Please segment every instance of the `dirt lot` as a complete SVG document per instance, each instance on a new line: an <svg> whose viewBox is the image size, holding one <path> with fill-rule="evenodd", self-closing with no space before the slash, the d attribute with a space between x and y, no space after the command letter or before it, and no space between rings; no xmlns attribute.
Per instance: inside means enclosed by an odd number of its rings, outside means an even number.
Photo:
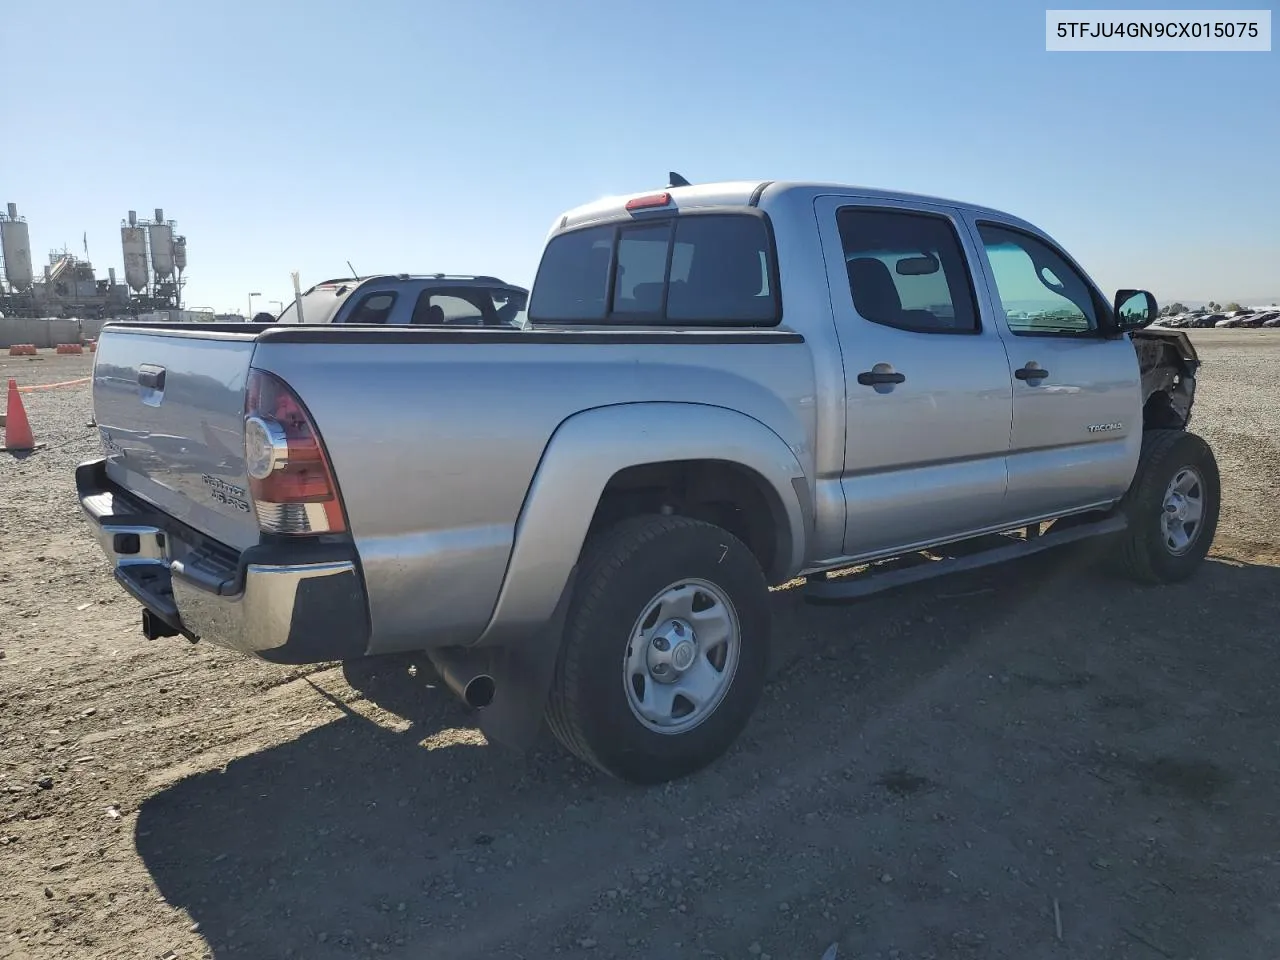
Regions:
<svg viewBox="0 0 1280 960"><path fill-rule="evenodd" d="M764 702L737 750L707 773L648 792L603 780L548 745L523 759L485 744L462 709L407 658L315 670L277 668L178 640L144 641L135 605L115 587L73 504L71 467L98 452L85 386L27 394L27 407L45 449L25 459L0 458L0 913L0 958L455 957L812 958L836 942L843 958L1261 958L1280 957L1280 504L1280 331L1195 331L1205 364L1195 426L1216 446L1227 500L1212 562L1185 587L1140 589L1102 578L1080 553L933 585L846 609L804 608L790 592L776 595L776 661ZM89 357L0 360L0 376L41 384L87 374Z"/></svg>

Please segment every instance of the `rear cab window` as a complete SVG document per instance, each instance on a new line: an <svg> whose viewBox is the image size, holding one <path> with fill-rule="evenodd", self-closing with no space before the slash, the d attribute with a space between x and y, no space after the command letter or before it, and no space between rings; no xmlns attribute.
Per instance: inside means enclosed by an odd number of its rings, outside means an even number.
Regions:
<svg viewBox="0 0 1280 960"><path fill-rule="evenodd" d="M582 228L554 236L546 247L535 281L528 313L531 322L698 326L703 325L772 326L781 321L774 246L766 219L757 213L685 213L672 216L648 216L638 221Z"/></svg>
<svg viewBox="0 0 1280 960"><path fill-rule="evenodd" d="M320 284L302 293L303 315L300 320L308 324L328 323L333 319L347 298L359 286L359 280L349 282L335 282ZM276 323L299 323L298 304L295 299L277 318Z"/></svg>

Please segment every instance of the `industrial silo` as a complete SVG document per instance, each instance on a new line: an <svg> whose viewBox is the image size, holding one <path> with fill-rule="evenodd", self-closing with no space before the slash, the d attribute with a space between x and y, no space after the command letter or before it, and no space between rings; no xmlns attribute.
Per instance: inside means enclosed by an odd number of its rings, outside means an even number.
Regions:
<svg viewBox="0 0 1280 960"><path fill-rule="evenodd" d="M34 277L33 273L28 225L25 221L18 218L16 204L8 203L7 216L0 216L0 253L3 257L5 272L10 288L16 292L24 292L31 288Z"/></svg>
<svg viewBox="0 0 1280 960"><path fill-rule="evenodd" d="M125 281L136 294L146 290L148 283L148 275L146 241L145 229L136 225L136 211L129 211L129 224L121 228Z"/></svg>
<svg viewBox="0 0 1280 960"><path fill-rule="evenodd" d="M178 236L174 238L173 247L173 257L174 265L180 275L187 268L187 259L186 240L184 236Z"/></svg>
<svg viewBox="0 0 1280 960"><path fill-rule="evenodd" d="M151 254L151 263L155 277L159 280L171 278L174 271L174 250L172 226L164 222L162 208L155 208L155 222L148 226Z"/></svg>

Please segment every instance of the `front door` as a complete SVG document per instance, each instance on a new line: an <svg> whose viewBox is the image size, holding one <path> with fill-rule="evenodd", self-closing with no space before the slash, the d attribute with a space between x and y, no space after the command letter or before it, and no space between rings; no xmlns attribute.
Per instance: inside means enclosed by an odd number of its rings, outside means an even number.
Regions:
<svg viewBox="0 0 1280 960"><path fill-rule="evenodd" d="M976 294L969 265L976 255L959 213L948 206L824 195L815 202L846 381L846 448L842 482L847 506L844 551L849 558L885 555L984 530L1001 522L1012 411L1011 380L1003 342Z"/></svg>
<svg viewBox="0 0 1280 960"><path fill-rule="evenodd" d="M980 218L970 221L971 234L982 246L981 266L1006 344L1013 383L1013 427L1008 458L1007 513L1030 519L1106 504L1122 497L1135 470L1142 439L1141 377L1136 352L1127 336L1108 336L1110 306L1087 276L1053 244L1015 224Z"/></svg>

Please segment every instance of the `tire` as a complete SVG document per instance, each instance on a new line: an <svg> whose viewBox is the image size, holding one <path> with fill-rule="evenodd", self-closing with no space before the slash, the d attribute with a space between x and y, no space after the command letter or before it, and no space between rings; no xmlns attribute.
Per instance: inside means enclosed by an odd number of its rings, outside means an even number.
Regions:
<svg viewBox="0 0 1280 960"><path fill-rule="evenodd" d="M1211 546L1217 527L1221 500L1219 470L1212 449L1197 435L1179 430L1152 430L1144 434L1137 473L1119 508L1127 515L1129 527L1118 539L1118 548L1114 556L1118 572L1136 581L1155 584L1175 583L1189 578L1200 565ZM1198 498L1200 506L1199 517L1187 542L1180 545L1176 526L1171 534L1163 525L1167 497L1176 481L1184 488L1184 503ZM1172 509L1179 509L1179 502L1174 501Z"/></svg>
<svg viewBox="0 0 1280 960"><path fill-rule="evenodd" d="M585 547L548 701L547 720L554 734L568 750L607 774L631 783L654 784L690 775L720 757L741 733L760 698L768 666L770 623L768 587L757 560L742 542L717 526L684 517L643 516L621 522L593 537ZM696 691L719 690L698 709L677 688ZM665 726L640 715L646 709L671 721ZM673 683L657 683L653 669L673 678ZM687 601L688 621L673 615ZM665 696L671 699L671 711L658 709ZM679 662L692 656L682 673Z"/></svg>

